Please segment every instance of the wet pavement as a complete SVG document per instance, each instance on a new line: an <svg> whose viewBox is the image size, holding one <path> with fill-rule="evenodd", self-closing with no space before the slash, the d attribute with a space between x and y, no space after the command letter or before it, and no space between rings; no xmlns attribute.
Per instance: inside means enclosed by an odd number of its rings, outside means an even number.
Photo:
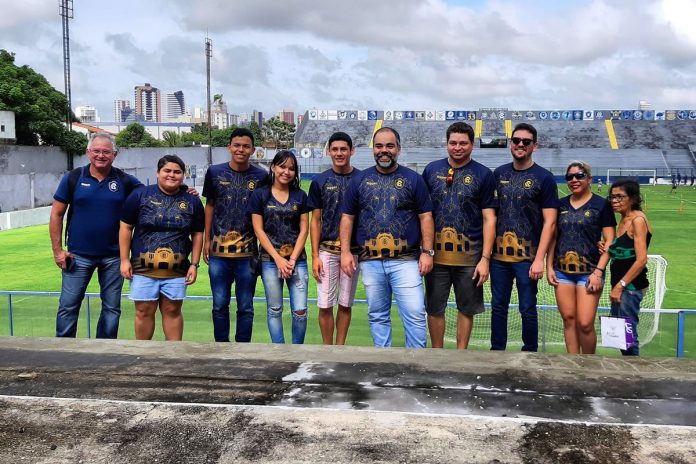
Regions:
<svg viewBox="0 0 696 464"><path fill-rule="evenodd" d="M319 429L301 432L317 440L312 451L338 462L433 462L411 448L390 451L406 431L385 431L373 421L413 422L422 435L437 434L438 429L449 437L440 444L418 444L418 450L433 445L438 457L449 453L469 451L472 463L502 458L499 462L696 462L696 361L669 359L635 359L519 353L463 352L436 350L379 349L348 347L290 346L42 339L32 338L0 338L0 437L11 440L0 447L0 459L13 453L12 442L40 448L47 439L17 431L24 426L34 430L60 428L66 407L71 421L87 421L87 425L101 423L99 412L109 410L117 420L103 423L104 433L115 423L130 431L132 415L162 413L185 430L190 426L178 415L183 410L206 418L213 410L230 424L250 423L236 432L245 435L260 421L273 427L301 417ZM222 441L209 456L212 462L256 460L244 446L227 455ZM325 420L349 434L339 440L349 448L326 449L318 437L327 432ZM644 446L640 454L636 452L638 445L658 437L672 440L668 448ZM356 447L379 437L383 440L370 458L369 446L358 452ZM288 446L301 439L283 427L281 442ZM462 434L482 446L476 453L460 442ZM86 445L81 437L67 435L55 442ZM303 460L291 458L282 448L277 450L280 461ZM515 436L514 441L501 444L497 438ZM271 454L260 454L258 460L273 461ZM461 426L467 428L451 437L447 434ZM21 426L11 425L21 417L28 423ZM199 430L208 426L198 420L195 430ZM68 452L66 463L78 455ZM149 425L162 426L156 419Z"/></svg>

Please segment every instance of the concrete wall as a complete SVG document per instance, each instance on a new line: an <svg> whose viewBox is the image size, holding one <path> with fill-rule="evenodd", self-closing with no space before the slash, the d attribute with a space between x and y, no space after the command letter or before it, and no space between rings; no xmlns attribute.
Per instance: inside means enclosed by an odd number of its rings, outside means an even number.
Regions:
<svg viewBox="0 0 696 464"><path fill-rule="evenodd" d="M51 206L16 211L0 213L0 230L6 230L42 224L46 224L49 222Z"/></svg>

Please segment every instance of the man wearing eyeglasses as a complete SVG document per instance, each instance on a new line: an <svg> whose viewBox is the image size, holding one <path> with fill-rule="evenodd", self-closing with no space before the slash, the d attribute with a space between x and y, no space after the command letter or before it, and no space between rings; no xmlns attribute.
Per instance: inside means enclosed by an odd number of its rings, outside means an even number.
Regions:
<svg viewBox="0 0 696 464"><path fill-rule="evenodd" d="M432 348L442 348L444 344L445 324L445 313L451 288L453 287L458 311L456 341L458 349L467 349L475 315L484 312L483 284L488 280L490 259L495 237L495 210L497 203L495 196L495 180L491 170L471 158L475 136L473 128L465 122L455 122L449 126L446 133L448 157L428 164L422 174L431 196L435 226L435 253L433 270L425 276L426 309Z"/></svg>
<svg viewBox="0 0 696 464"><path fill-rule="evenodd" d="M512 162L499 167L494 171L499 205L496 224L496 236L490 272L492 297L491 350L505 350L507 342L507 321L513 281L516 281L522 325L522 351L538 351L538 327L536 302L538 281L543 277L545 256L554 233L559 203L556 183L553 174L535 163L531 157L537 146L537 131L531 124L521 123L512 130L511 145Z"/></svg>
<svg viewBox="0 0 696 464"><path fill-rule="evenodd" d="M131 190L142 185L137 179L112 166L118 152L113 137L105 133L95 133L90 139L86 153L90 164L64 175L55 193L50 216L49 229L55 262L62 271L62 285L56 324L56 337L75 337L80 307L90 280L96 268L100 287L101 310L96 333L97 338L116 338L119 324L123 278L120 273L120 263L118 234L121 208ZM66 241L67 250L62 247L63 219L69 207Z"/></svg>
<svg viewBox="0 0 696 464"><path fill-rule="evenodd" d="M427 341L422 276L431 271L434 255L432 205L424 179L414 171L398 164L397 160L400 153L400 138L397 131L388 127L382 127L373 134L373 150L376 166L362 171L353 177L346 190L341 210L342 214L339 229L341 252L341 268L348 277L352 277L357 268L351 246L355 241L359 247L359 262L367 299L369 325L374 344L378 347L388 347L392 345L391 300L394 295L405 332L405 347L424 348ZM354 222L357 227L353 233Z"/></svg>
<svg viewBox="0 0 696 464"><path fill-rule="evenodd" d="M251 268L252 257L257 254L257 244L250 218L246 213L246 205L254 190L268 182L268 174L264 169L251 165L249 161L255 149L252 131L244 128L236 128L231 133L228 146L231 161L210 166L205 175L203 194L207 200L205 208L205 225L203 259L209 266L209 273L213 302L212 314L214 338L216 342L230 342L230 317L229 310L232 284L235 284L235 296L237 304L235 338L236 342L251 342L254 312L253 301L257 279Z"/></svg>

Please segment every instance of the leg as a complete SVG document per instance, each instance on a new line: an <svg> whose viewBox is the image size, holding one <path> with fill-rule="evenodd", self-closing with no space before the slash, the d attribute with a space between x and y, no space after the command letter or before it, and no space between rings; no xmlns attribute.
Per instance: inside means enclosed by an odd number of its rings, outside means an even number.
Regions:
<svg viewBox="0 0 696 464"><path fill-rule="evenodd" d="M418 261L414 260L409 261L389 260L384 265L389 267L388 277L395 296L398 311L403 323L405 334L405 347L410 348L425 348L427 343L423 280L418 270Z"/></svg>
<svg viewBox="0 0 696 464"><path fill-rule="evenodd" d="M456 336L457 340L457 349L467 349L470 338L471 333L473 326L473 315L465 314L458 311L457 322L457 332Z"/></svg>
<svg viewBox="0 0 696 464"><path fill-rule="evenodd" d="M263 262L261 275L266 295L267 307L267 323L272 343L285 343L282 318L282 313L283 309L282 290L283 280L280 278L278 269L274 262Z"/></svg>
<svg viewBox="0 0 696 464"><path fill-rule="evenodd" d="M576 293L580 291L586 292L585 287L567 283L561 283L555 289L555 294L559 311L563 320L564 328L564 337L567 350L568 353L576 354L580 353L580 349L577 331L577 323L576 315L577 311L576 302Z"/></svg>
<svg viewBox="0 0 696 464"><path fill-rule="evenodd" d="M519 302L519 309L522 320L522 340L523 342L522 351L529 351L536 352L538 349L538 320L536 302L538 281L530 279L529 274L530 262L513 263Z"/></svg>
<svg viewBox="0 0 696 464"><path fill-rule="evenodd" d="M345 344L352 316L352 308L354 301L359 275L359 270L357 270L352 277L348 277L340 268L340 256L337 260L337 265L339 272L338 311L336 317L336 344L341 346ZM353 257L357 260L357 256Z"/></svg>
<svg viewBox="0 0 696 464"><path fill-rule="evenodd" d="M626 356L639 356L639 347L638 330L640 303L643 297L643 290L632 290L624 289L622 294L620 303L612 303L610 315L617 317L625 317L630 319L631 327L633 332L634 344L626 350L621 350L622 354Z"/></svg>
<svg viewBox="0 0 696 464"><path fill-rule="evenodd" d="M427 314L427 322L432 348L443 348L446 324L445 315L452 281L449 266L435 264L432 270L424 277L425 283L425 307Z"/></svg>
<svg viewBox="0 0 696 464"><path fill-rule="evenodd" d="M135 332L136 340L151 340L154 333L155 321L155 313L158 305L158 301L135 301Z"/></svg>
<svg viewBox="0 0 696 464"><path fill-rule="evenodd" d="M328 345L333 344L335 322L333 312L333 307L336 301L338 286L339 273L341 272L340 265L340 256L337 261L336 256L320 249L319 256L323 264L323 274L321 277L321 282L317 282L317 305L319 309L318 321L322 337L323 344Z"/></svg>
<svg viewBox="0 0 696 464"><path fill-rule="evenodd" d="M347 334L352 316L352 307L347 307L339 304L336 319L336 345L345 345Z"/></svg>
<svg viewBox="0 0 696 464"><path fill-rule="evenodd" d="M86 289L96 266L96 261L73 254L73 265L69 271L62 271L62 285L56 321L56 337L76 337L78 317L82 301L85 295Z"/></svg>
<svg viewBox="0 0 696 464"><path fill-rule="evenodd" d="M98 277L100 285L101 310L97 328L96 338L116 339L118 334L119 323L121 312L121 296L124 280L120 273L120 257L109 257L101 259L98 268Z"/></svg>
<svg viewBox="0 0 696 464"><path fill-rule="evenodd" d="M391 300L392 290L385 273L382 260L369 260L360 263L360 269L363 276L363 282L365 289L368 308L368 320L373 341L376 347L390 347L392 342L391 317Z"/></svg>
<svg viewBox="0 0 696 464"><path fill-rule="evenodd" d="M159 307L162 318L162 326L166 341L181 341L183 333L183 317L181 311L183 300L171 300L162 294L159 301Z"/></svg>
<svg viewBox="0 0 696 464"><path fill-rule="evenodd" d="M491 290L492 294L491 301L491 350L505 350L507 342L507 328L508 312L514 277L514 273L511 264L491 259L490 268Z"/></svg>
<svg viewBox="0 0 696 464"><path fill-rule="evenodd" d="M253 300L256 288L257 278L251 271L250 258L239 258L234 260L235 274L235 293L237 306L236 317L236 322L235 341L238 342L246 343L251 341L252 335L254 312Z"/></svg>
<svg viewBox="0 0 696 464"><path fill-rule="evenodd" d="M292 317L292 344L303 344L305 337L307 325L307 287L309 278L307 264L306 260L296 262L294 273L287 281L289 292Z"/></svg>
<svg viewBox="0 0 696 464"><path fill-rule="evenodd" d="M588 293L584 286L576 286L576 296L577 306L576 310L577 316L576 325L576 331L578 335L580 347L583 354L595 354L597 339L595 329L595 319L600 296L600 293Z"/></svg>
<svg viewBox="0 0 696 464"><path fill-rule="evenodd" d="M212 313L212 318L214 334L214 338L216 342L229 342L230 322L229 309L231 294L231 286L234 280L235 275L233 271L230 258L223 258L212 255L209 259L209 276L212 296L213 300Z"/></svg>

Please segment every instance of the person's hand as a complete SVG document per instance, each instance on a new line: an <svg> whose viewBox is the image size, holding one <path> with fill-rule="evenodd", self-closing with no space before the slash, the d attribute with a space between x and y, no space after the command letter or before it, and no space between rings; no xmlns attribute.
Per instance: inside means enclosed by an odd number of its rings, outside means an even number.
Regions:
<svg viewBox="0 0 696 464"><path fill-rule="evenodd" d="M418 265L419 271L421 276L425 276L427 274L432 270L433 266L433 262L434 258L427 253L421 253L420 256Z"/></svg>
<svg viewBox="0 0 696 464"><path fill-rule="evenodd" d="M278 258L274 260L275 264L279 271L280 278L287 279L291 277L293 273L294 267L294 260L291 265L289 260L279 256Z"/></svg>
<svg viewBox="0 0 696 464"><path fill-rule="evenodd" d="M187 192L187 193L192 195L196 197L200 196L199 195L198 191L193 187L188 187Z"/></svg>
<svg viewBox="0 0 696 464"><path fill-rule="evenodd" d="M350 253L345 253L341 252L341 269L348 277L352 278L354 274L357 269L357 263L355 257Z"/></svg>
<svg viewBox="0 0 696 464"><path fill-rule="evenodd" d="M205 240L205 242L202 251L202 257L205 263L208 264L209 262L209 256L211 247L211 243L210 240Z"/></svg>
<svg viewBox="0 0 696 464"><path fill-rule="evenodd" d="M621 285L622 284L618 283L612 289L610 293L610 298L611 302L616 303L620 303L622 294L624 289Z"/></svg>
<svg viewBox="0 0 696 464"><path fill-rule="evenodd" d="M598 241L597 243L597 247L600 252L600 254L607 252L607 247L605 242L603 241Z"/></svg>
<svg viewBox="0 0 696 464"><path fill-rule="evenodd" d="M312 269L313 275L317 283L321 283L321 280L324 274L324 270L323 263L319 255L317 254L312 256Z"/></svg>
<svg viewBox="0 0 696 464"><path fill-rule="evenodd" d="M56 264L60 269L64 270L68 270L70 260L74 259L73 258L72 254L62 248L61 250L54 254L54 260Z"/></svg>
<svg viewBox="0 0 696 464"><path fill-rule="evenodd" d="M544 269L544 265L543 261L539 259L535 259L530 267L529 271L529 275L530 279L539 281L543 276Z"/></svg>
<svg viewBox="0 0 696 464"><path fill-rule="evenodd" d="M130 280L132 279L133 275L131 262L128 260L121 260L120 271L121 274L123 278Z"/></svg>
<svg viewBox="0 0 696 464"><path fill-rule="evenodd" d="M594 272L588 276L587 286L586 284L586 289L588 293L594 293L601 292L604 284L603 278L599 276Z"/></svg>
<svg viewBox="0 0 696 464"><path fill-rule="evenodd" d="M489 260L483 256L475 268L472 278L472 280L478 279L477 283L477 287L482 287L489 277Z"/></svg>
<svg viewBox="0 0 696 464"><path fill-rule="evenodd" d="M187 286L192 284L196 282L197 276L197 267L192 264L193 265L190 265L186 275L185 282Z"/></svg>

